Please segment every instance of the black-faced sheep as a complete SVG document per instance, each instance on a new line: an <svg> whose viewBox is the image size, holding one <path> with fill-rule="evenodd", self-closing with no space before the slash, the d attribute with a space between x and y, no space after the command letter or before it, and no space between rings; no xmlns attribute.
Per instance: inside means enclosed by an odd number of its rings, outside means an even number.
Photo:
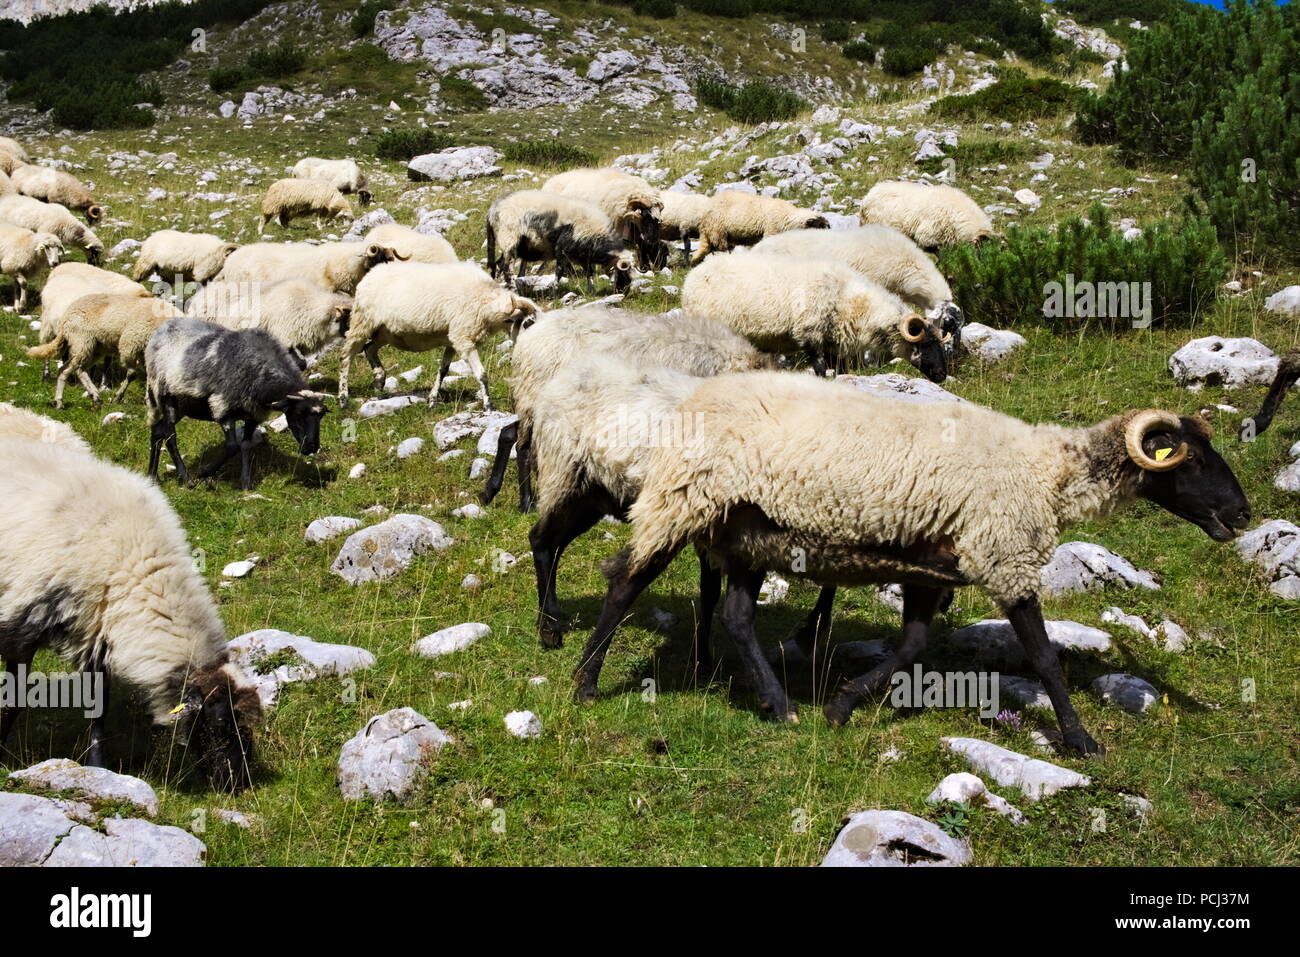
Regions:
<svg viewBox="0 0 1300 957"><path fill-rule="evenodd" d="M660 241L659 223L664 208L660 192L640 177L612 168L570 170L553 177L542 186L543 191L585 200L599 207L611 221L616 234L637 248L640 268L649 268L649 259L658 249Z"/></svg>
<svg viewBox="0 0 1300 957"><path fill-rule="evenodd" d="M993 225L988 215L962 190L949 186L897 181L882 181L873 186L863 201L860 211L860 220L863 225L883 225L895 228L912 238L922 249L931 250L966 243L977 243L995 237Z"/></svg>
<svg viewBox="0 0 1300 957"><path fill-rule="evenodd" d="M132 274L135 281L141 281L156 271L164 281L174 281L176 276L185 282L207 283L220 273L228 256L241 247L237 244L225 241L213 234L189 233L172 230L161 230L150 235L141 246Z"/></svg>
<svg viewBox="0 0 1300 957"><path fill-rule="evenodd" d="M285 279L307 279L335 292L353 295L361 279L372 268L381 263L401 260L402 256L390 248L374 243L326 243L318 245L303 243L257 243L243 246L229 255L216 280L223 282L261 282Z"/></svg>
<svg viewBox="0 0 1300 957"><path fill-rule="evenodd" d="M1281 358L1276 376L1257 414L1243 424L1240 436L1243 440L1250 440L1267 430L1288 392L1300 379L1300 350L1293 350Z"/></svg>
<svg viewBox="0 0 1300 957"><path fill-rule="evenodd" d="M95 200L90 190L76 177L64 171L41 166L28 165L15 168L10 177L17 193L49 203L59 204L71 210L82 212L89 224L94 225L102 219L104 209Z"/></svg>
<svg viewBox="0 0 1300 957"><path fill-rule="evenodd" d="M209 283L186 302L186 315L213 320L231 329L262 328L283 345L306 359L309 367L314 357L342 340L348 328L352 307L352 298L326 289L311 281L298 279L286 279L267 283Z"/></svg>
<svg viewBox="0 0 1300 957"><path fill-rule="evenodd" d="M275 412L283 412L301 453L308 456L319 449L319 421L326 412L323 395L308 390L299 360L267 332L257 329L233 331L200 319L178 318L163 323L150 339L146 349L147 390L146 399L151 435L149 476L156 479L161 448L165 443L182 483L190 480L176 443L176 424L183 418L214 422L222 427L226 440L225 455L200 471L201 478L215 474L238 451L241 461L241 487L248 491L252 486L250 455L257 425Z"/></svg>
<svg viewBox="0 0 1300 957"><path fill-rule="evenodd" d="M214 788L225 791L248 783L254 730L262 712L257 695L228 661L227 639L215 605L194 565L190 545L173 510L157 487L138 475L98 459L72 444L4 435L5 417L0 416L0 497L23 518L0 527L0 654L11 680L31 664L36 651L45 646L71 660L78 669L104 676L99 716L92 721L88 764L102 766L108 679L121 681L141 694L153 718L198 757ZM0 742L11 732L19 712L11 708L0 720Z"/></svg>
<svg viewBox="0 0 1300 957"><path fill-rule="evenodd" d="M738 644L755 648L754 605L765 568L840 586L902 581L904 589L904 641L886 662L844 685L824 710L829 721L842 725L863 697L877 690L924 647L931 619L944 592L959 585L979 585L1005 611L1052 701L1068 747L1085 754L1101 750L1082 726L1071 704L1038 604L1041 568L1051 558L1061 527L1141 496L1197 526L1218 542L1250 524L1250 505L1232 471L1213 447L1204 421L1155 410L1125 412L1089 428L1031 425L971 403L913 404L872 396L809 377L755 373L704 380L676 410L683 417L702 416L708 432L688 458L673 450L655 450L645 467L645 483L630 513L633 526L629 549L609 565L607 598L577 674L579 698L591 699L610 636L634 599L688 542L703 548L725 568L729 581L723 620ZM795 713L770 668L757 668L754 677L764 711L781 720Z"/></svg>
<svg viewBox="0 0 1300 957"><path fill-rule="evenodd" d="M366 188L367 179L356 162L349 159L331 160L314 157L306 157L287 170L294 178L318 180L326 182L341 193L357 195L363 206L369 206L372 200L372 193Z"/></svg>
<svg viewBox="0 0 1300 957"><path fill-rule="evenodd" d="M51 233L59 237L65 248L77 247L85 250L87 261L93 265L98 263L103 252L103 244L89 227L77 221L67 208L58 204L46 203L28 196L14 195L0 198L0 223L7 223L37 232Z"/></svg>
<svg viewBox="0 0 1300 957"><path fill-rule="evenodd" d="M594 291L593 272L597 269L612 269L615 290L622 291L630 285L634 256L626 242L615 234L610 219L592 203L565 195L524 189L494 201L489 208L486 224L488 268L494 279L500 267L507 285L511 283L510 262L516 258L521 261L521 273L529 262L555 261L557 278L561 277L565 263L585 274L588 291Z"/></svg>
<svg viewBox="0 0 1300 957"><path fill-rule="evenodd" d="M443 354L435 383L429 394L429 405L435 404L454 355L463 356L479 386L479 395L485 409L492 409L485 370L476 348L491 334L531 320L539 311L532 301L503 289L475 264L431 264L410 262L387 264L375 268L359 284L343 350L339 380L340 407L348 402L348 375L353 357L363 351L372 368L377 388L382 387L384 372L377 353L386 344L405 351L422 352L441 347Z"/></svg>
<svg viewBox="0 0 1300 957"><path fill-rule="evenodd" d="M272 183L262 200L258 231L263 232L272 220L277 221L281 228L286 228L293 219L316 215L318 226L323 226L325 219L351 220L354 216L349 202L340 192L327 182L321 180L292 178L278 180Z"/></svg>
<svg viewBox="0 0 1300 957"><path fill-rule="evenodd" d="M712 252L725 252L737 246L753 245L767 236L793 229L829 229L829 223L823 215L810 210L802 209L785 200L751 194L737 190L727 190L712 197L700 224L700 240L695 253L689 261L696 265Z"/></svg>
<svg viewBox="0 0 1300 957"><path fill-rule="evenodd" d="M56 267L63 252L62 242L53 233L36 233L22 227L0 224L0 274L12 276L16 283L14 307L19 312L26 311L28 300L28 284L47 271Z"/></svg>

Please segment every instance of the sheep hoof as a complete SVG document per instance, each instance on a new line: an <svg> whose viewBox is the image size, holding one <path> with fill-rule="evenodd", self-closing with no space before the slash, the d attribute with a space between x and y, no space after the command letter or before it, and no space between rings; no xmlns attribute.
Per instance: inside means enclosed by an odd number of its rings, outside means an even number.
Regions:
<svg viewBox="0 0 1300 957"><path fill-rule="evenodd" d="M581 683L579 683L574 692L574 702L577 704L587 704L592 702L596 699L597 695L595 687Z"/></svg>
<svg viewBox="0 0 1300 957"><path fill-rule="evenodd" d="M543 627L539 629L539 640L542 647L549 649L557 649L563 647L563 632L557 629Z"/></svg>
<svg viewBox="0 0 1300 957"><path fill-rule="evenodd" d="M841 704L837 701L833 701L824 706L823 712L828 723L834 727L841 727L847 724L850 719L853 708Z"/></svg>
<svg viewBox="0 0 1300 957"><path fill-rule="evenodd" d="M1080 729L1076 732L1070 732L1063 735L1063 742L1069 750L1081 755L1100 758L1105 756L1105 749L1085 731Z"/></svg>

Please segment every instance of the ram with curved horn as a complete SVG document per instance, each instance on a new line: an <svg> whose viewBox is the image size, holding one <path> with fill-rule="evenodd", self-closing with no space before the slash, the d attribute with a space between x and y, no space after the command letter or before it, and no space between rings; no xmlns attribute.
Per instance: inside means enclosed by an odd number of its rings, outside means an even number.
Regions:
<svg viewBox="0 0 1300 957"><path fill-rule="evenodd" d="M779 721L794 717L794 707L756 646L755 603L766 569L831 585L903 583L903 640L886 661L841 686L823 710L831 724L844 724L865 696L882 691L892 674L911 665L926 642L931 621L947 591L959 585L979 586L1003 609L1050 697L1068 747L1084 754L1102 750L1083 727L1071 703L1038 601L1041 568L1050 560L1063 527L1141 497L1196 525L1218 542L1250 524L1251 507L1230 467L1213 447L1205 421L1156 410L1126 412L1088 428L1032 425L972 403L900 403L806 376L756 372L704 380L674 411L678 418L707 424L688 457L676 449L656 450L644 464L645 483L629 514L633 525L629 548L607 564L608 595L576 676L580 700L590 699L613 631L637 596L688 543L704 550L728 575L723 621L743 653L763 712Z"/></svg>

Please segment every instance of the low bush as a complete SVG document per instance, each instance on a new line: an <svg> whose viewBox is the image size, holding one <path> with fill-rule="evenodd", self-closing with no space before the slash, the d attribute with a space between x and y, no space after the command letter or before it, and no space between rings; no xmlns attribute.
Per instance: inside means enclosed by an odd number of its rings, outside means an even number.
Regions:
<svg viewBox="0 0 1300 957"><path fill-rule="evenodd" d="M439 78L439 90L438 97L443 106L458 112L472 112L485 109L488 104L488 98L480 88L470 81L455 75L447 75Z"/></svg>
<svg viewBox="0 0 1300 957"><path fill-rule="evenodd" d="M441 131L424 128L411 128L409 129L392 129L379 133L374 139L374 153L378 158L405 162L416 156L438 151L454 144L454 138Z"/></svg>
<svg viewBox="0 0 1300 957"><path fill-rule="evenodd" d="M1083 99L1082 92L1079 88L1050 77L1038 78L1028 76L1024 71L1013 68L1000 68L998 81L974 94L946 96L931 105L928 112L939 117L972 121L989 119L1006 120L1020 120L1059 114L1077 109Z"/></svg>
<svg viewBox="0 0 1300 957"><path fill-rule="evenodd" d="M706 105L725 112L734 119L751 124L791 119L808 106L799 96L766 80L758 79L748 81L738 89L716 74L704 74L696 78L694 85L696 97Z"/></svg>
<svg viewBox="0 0 1300 957"><path fill-rule="evenodd" d="M363 0L349 20L350 29L355 37L359 38L369 35L373 30L376 18L379 12L394 9L397 0Z"/></svg>
<svg viewBox="0 0 1300 957"><path fill-rule="evenodd" d="M505 145L502 149L502 154L505 159L522 164L535 166L569 168L595 165L598 159L595 153L557 140L546 139L544 140L527 140Z"/></svg>

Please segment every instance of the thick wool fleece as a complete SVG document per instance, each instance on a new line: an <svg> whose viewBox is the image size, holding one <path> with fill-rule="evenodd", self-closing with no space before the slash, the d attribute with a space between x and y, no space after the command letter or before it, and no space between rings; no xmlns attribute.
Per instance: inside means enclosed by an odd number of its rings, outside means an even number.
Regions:
<svg viewBox="0 0 1300 957"><path fill-rule="evenodd" d="M860 213L860 221L865 225L875 224L894 227L912 238L920 247L931 248L976 242L994 234L991 219L967 194L955 187L896 181L884 181L873 186L864 199Z"/></svg>

